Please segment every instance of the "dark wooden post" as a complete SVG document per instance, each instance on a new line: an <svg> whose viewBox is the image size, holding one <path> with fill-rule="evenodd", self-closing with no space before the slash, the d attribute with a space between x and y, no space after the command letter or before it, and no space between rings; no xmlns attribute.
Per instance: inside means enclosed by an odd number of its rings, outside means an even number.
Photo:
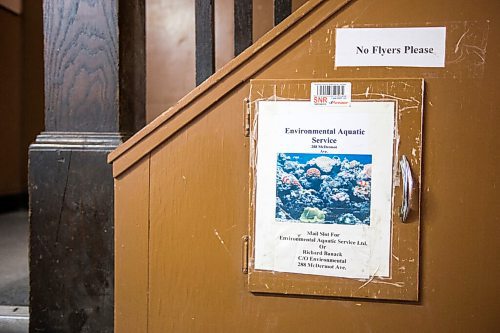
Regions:
<svg viewBox="0 0 500 333"><path fill-rule="evenodd" d="M292 13L292 0L274 0L274 23L275 27L277 25Z"/></svg>
<svg viewBox="0 0 500 333"><path fill-rule="evenodd" d="M196 60L196 85L199 85L215 72L215 35L214 12L214 0L195 0L195 36L196 50L195 54Z"/></svg>
<svg viewBox="0 0 500 333"><path fill-rule="evenodd" d="M145 55L144 0L44 0L45 129L30 148L29 164L30 218L31 227L30 234L30 332L113 332L113 248L113 180L111 167L106 160L107 154L145 122Z"/></svg>
<svg viewBox="0 0 500 333"><path fill-rule="evenodd" d="M253 0L235 0L234 3L234 52L235 56L239 55L243 51L252 44L253 7Z"/></svg>

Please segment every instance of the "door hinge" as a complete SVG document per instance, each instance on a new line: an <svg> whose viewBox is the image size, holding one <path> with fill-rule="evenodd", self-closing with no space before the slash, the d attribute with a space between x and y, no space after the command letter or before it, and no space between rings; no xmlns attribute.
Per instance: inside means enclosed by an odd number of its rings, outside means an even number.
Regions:
<svg viewBox="0 0 500 333"><path fill-rule="evenodd" d="M247 98L245 98L243 102L244 102L244 135L245 137L249 137L250 135L250 106L249 99Z"/></svg>
<svg viewBox="0 0 500 333"><path fill-rule="evenodd" d="M250 236L246 235L242 237L242 273L247 274L248 274L248 268L249 242L249 237Z"/></svg>

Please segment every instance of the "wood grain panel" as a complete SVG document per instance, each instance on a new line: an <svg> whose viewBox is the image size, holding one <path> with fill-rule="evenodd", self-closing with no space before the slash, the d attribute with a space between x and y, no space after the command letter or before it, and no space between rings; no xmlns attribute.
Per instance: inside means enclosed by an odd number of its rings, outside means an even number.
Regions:
<svg viewBox="0 0 500 333"><path fill-rule="evenodd" d="M231 104L222 103L217 109L200 117L186 131L175 136L151 155L151 229L150 262L150 332L202 332L239 332L238 322L227 318L239 318L243 309L239 299L245 295L241 288L245 283L245 277L241 273L241 238L246 232L246 214L244 208L248 196L247 175L247 140L242 134L243 113ZM247 91L239 90L232 101L243 99Z"/></svg>
<svg viewBox="0 0 500 333"><path fill-rule="evenodd" d="M147 332L148 291L148 284L149 204L149 158L145 158L121 177L115 180L115 332L119 333L138 332Z"/></svg>
<svg viewBox="0 0 500 333"><path fill-rule="evenodd" d="M67 145L57 142L57 137L39 135L35 144L30 147L29 163L30 249L30 326L32 332L95 332L110 333L113 329L114 274L113 259L113 182L111 166L106 163L106 155L117 146L110 143L108 147L97 145L93 146L81 144L82 149L69 149Z"/></svg>
<svg viewBox="0 0 500 333"><path fill-rule="evenodd" d="M481 6L466 0L416 3L410 0L351 1L351 3L272 61L265 48L254 48L263 58L251 64L252 71L221 72L209 85L222 84L216 98L193 105L193 96L202 95L207 86L195 90L174 109L166 113L129 144L125 157L136 161L153 148L151 206L152 225L150 283L150 332L211 332L387 332L493 332L497 330L499 301L496 291L500 273L495 256L499 249L498 236L500 232L496 172L499 164L497 126L500 120L496 105L498 77L500 73L499 1L484 1ZM240 272L241 238L246 232L248 200L246 183L248 175L248 146L242 138L243 121L242 101L249 93L248 77L263 79L301 79L390 78L423 77L426 82L422 180L421 296L418 302L404 305L397 301L349 300L331 297L268 295L247 292L246 277ZM446 68L337 68L333 66L335 28L339 26L399 26L404 25L435 25L448 27ZM273 45L282 47L294 41L285 34ZM150 134L159 145L152 146L140 141ZM300 21L312 25L310 15ZM228 94L223 94L236 82L237 87ZM225 74L238 76L227 80Z"/></svg>
<svg viewBox="0 0 500 333"><path fill-rule="evenodd" d="M118 125L118 38L118 4L116 0L102 1L75 0L67 1L63 4L52 0L44 0L45 76L45 131L56 131L110 132L119 130Z"/></svg>

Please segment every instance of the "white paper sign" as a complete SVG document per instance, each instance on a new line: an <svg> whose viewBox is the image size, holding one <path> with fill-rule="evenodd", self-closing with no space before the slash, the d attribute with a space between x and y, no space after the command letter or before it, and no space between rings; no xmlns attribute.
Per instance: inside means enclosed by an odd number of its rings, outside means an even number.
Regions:
<svg viewBox="0 0 500 333"><path fill-rule="evenodd" d="M353 66L357 67L368 66L393 66L416 67L445 67L445 53L446 27L422 27L420 28L340 28L336 29L336 40L335 63L335 67L348 66Z"/></svg>
<svg viewBox="0 0 500 333"><path fill-rule="evenodd" d="M351 278L368 278L372 276L389 276L390 269L393 141L394 137L394 102L353 102L350 108L334 108L314 106L308 102L266 101L258 104L255 246L255 269Z"/></svg>

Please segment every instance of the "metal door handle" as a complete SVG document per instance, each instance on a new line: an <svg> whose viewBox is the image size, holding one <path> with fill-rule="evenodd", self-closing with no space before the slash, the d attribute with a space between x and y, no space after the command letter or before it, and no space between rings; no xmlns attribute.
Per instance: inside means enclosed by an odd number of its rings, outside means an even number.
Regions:
<svg viewBox="0 0 500 333"><path fill-rule="evenodd" d="M401 178L403 183L402 196L402 204L400 210L400 218L402 222L406 222L408 216L410 211L411 201L411 195L413 187L413 180L410 166L407 159L405 155L402 155L400 162Z"/></svg>

